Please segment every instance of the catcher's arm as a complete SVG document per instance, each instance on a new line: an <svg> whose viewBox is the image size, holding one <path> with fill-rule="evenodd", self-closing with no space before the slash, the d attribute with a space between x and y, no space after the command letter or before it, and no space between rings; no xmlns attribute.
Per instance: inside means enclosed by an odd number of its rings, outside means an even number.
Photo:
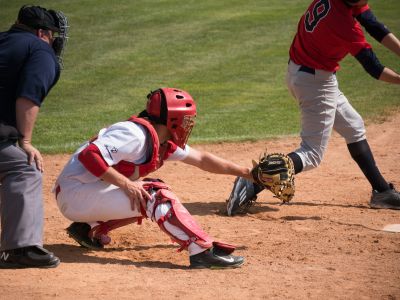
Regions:
<svg viewBox="0 0 400 300"><path fill-rule="evenodd" d="M231 175L236 176L241 176L246 178L251 179L250 168L241 166L235 163L205 151L200 151L191 147L187 157L182 161L185 163L199 168L210 173Z"/></svg>

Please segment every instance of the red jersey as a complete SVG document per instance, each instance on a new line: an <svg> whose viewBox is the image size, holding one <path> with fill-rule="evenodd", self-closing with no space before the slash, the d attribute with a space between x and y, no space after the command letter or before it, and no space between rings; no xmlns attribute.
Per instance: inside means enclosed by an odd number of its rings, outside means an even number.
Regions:
<svg viewBox="0 0 400 300"><path fill-rule="evenodd" d="M361 7L351 7L346 5L343 0L314 0L300 20L298 26L298 30L290 49L290 59L297 64L317 69L333 72L339 69L339 62L349 53L354 56L358 54L363 48L372 48L366 40L360 25L354 17L369 9L368 4Z"/></svg>

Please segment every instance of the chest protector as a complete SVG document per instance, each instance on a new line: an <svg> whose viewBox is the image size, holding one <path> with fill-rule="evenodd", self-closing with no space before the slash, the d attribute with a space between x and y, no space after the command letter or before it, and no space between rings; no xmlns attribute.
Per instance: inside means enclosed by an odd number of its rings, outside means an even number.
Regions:
<svg viewBox="0 0 400 300"><path fill-rule="evenodd" d="M173 143L169 141L160 146L160 145L157 133L151 123L143 118L139 118L135 116L131 116L128 120L134 123L144 126L150 135L152 146L152 153L150 159L146 162L142 164L137 165L132 162L125 161L121 161L117 164L113 166L118 172L126 176L126 177L130 177L135 174L137 178L130 178L132 179L136 179L140 177L144 177L160 168L163 164L164 160L166 159L176 150L177 146Z"/></svg>

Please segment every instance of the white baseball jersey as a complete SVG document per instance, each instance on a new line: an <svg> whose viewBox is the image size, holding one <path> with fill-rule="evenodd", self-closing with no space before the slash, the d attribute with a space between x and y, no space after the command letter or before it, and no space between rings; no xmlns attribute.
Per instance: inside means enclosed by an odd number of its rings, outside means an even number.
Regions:
<svg viewBox="0 0 400 300"><path fill-rule="evenodd" d="M152 140L144 126L130 121L125 121L116 123L107 128L103 128L99 133L97 139L93 142L99 149L104 159L109 166L117 165L122 160L138 164L142 164L148 159L151 154L152 148ZM75 152L64 168L57 181L58 183L66 178L80 181L82 183L87 183L99 181L100 179L89 172L78 159L79 153L88 146L88 141ZM185 159L189 154L190 148L187 144L185 149L177 148L173 154L166 160L175 160L177 161Z"/></svg>
<svg viewBox="0 0 400 300"><path fill-rule="evenodd" d="M73 155L66 165L56 181L54 192L58 186L60 191L57 196L57 202L60 209L64 216L73 221L89 223L99 221L106 221L116 219L121 219L141 216L141 212L137 210L132 212L130 201L125 192L118 187L103 181L88 171L78 159L79 153L89 144L85 142ZM143 163L150 156L152 147L152 140L149 133L142 125L134 123L130 121L123 121L101 130L97 138L93 143L98 147L104 159L110 166L114 165L123 160L137 164ZM190 148L187 144L185 149L177 148L173 154L166 160L184 160L189 154Z"/></svg>

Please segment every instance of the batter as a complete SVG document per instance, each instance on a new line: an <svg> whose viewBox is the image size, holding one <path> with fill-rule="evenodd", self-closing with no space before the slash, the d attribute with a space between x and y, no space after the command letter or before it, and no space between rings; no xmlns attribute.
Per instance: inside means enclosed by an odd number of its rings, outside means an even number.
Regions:
<svg viewBox="0 0 400 300"><path fill-rule="evenodd" d="M351 156L358 165L371 185L372 189L372 194L369 205L373 208L400 209L400 194L395 189L393 184L386 181L377 167L366 137L366 132L363 120L339 88L336 73L339 69L339 62L348 54L354 56L368 73L376 79L395 84L400 84L400 75L389 68L382 65L373 51L371 45L366 41L361 25L374 38L392 52L400 56L400 42L388 28L376 19L369 6L367 0L314 0L299 21L297 31L289 51L290 56L286 78L288 89L297 101L301 112L301 143L298 149L288 154L294 163L295 174L313 169L319 166L325 153L332 130L336 130L345 140ZM240 207L248 207L250 202L254 202L256 195L264 188L243 178L237 178L228 201L227 210L228 215L233 215L240 211Z"/></svg>
<svg viewBox="0 0 400 300"><path fill-rule="evenodd" d="M294 163L296 174L315 168L319 165L326 150L329 138L333 128L345 139L349 151L352 157L357 163L370 183L373 189L370 206L374 208L383 208L400 209L400 196L393 186L384 179L377 166L366 138L366 132L363 119L351 105L346 97L339 89L336 74L339 69L339 62L349 53L354 56L371 76L377 79L391 83L400 84L400 75L381 64L372 49L370 44L366 41L361 25L378 41L395 53L400 56L400 42L382 23L378 22L368 5L366 0L355 1L335 0L314 0L300 20L298 30L290 49L290 59L287 75L287 84L290 91L297 100L301 111L301 144L299 149L289 154Z"/></svg>

